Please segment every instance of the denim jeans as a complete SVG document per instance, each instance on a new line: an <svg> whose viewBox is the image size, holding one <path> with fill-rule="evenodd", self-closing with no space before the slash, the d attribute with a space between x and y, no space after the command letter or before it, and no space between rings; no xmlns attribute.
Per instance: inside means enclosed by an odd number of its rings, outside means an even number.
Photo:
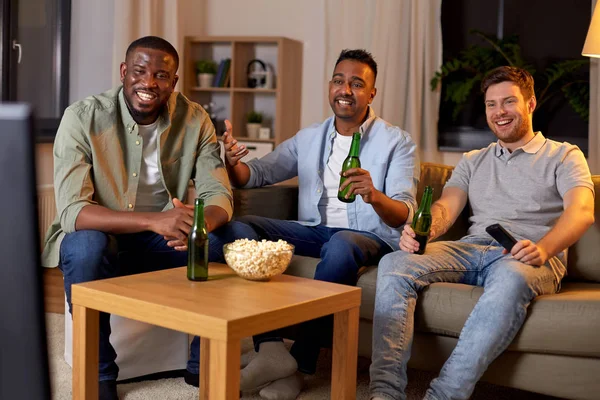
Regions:
<svg viewBox="0 0 600 400"><path fill-rule="evenodd" d="M324 281L352 285L356 284L359 269L363 266L375 264L386 254L392 251L391 247L375 235L365 232L342 228L332 228L320 225L314 226L307 226L291 221L287 221L254 216L245 216L236 220L248 226L249 230L238 228L236 234L244 231L244 237L257 240L263 239L274 240L282 239L295 246L295 254L313 257L322 259L317 266L314 279ZM298 338L292 346L291 353L298 362L299 370L306 373L314 373L321 345L328 342L322 338L328 336L331 341L332 331L332 317L328 316L301 324L299 328ZM282 340L280 334L276 332L268 332L254 337L256 352L261 342L269 341ZM229 232L228 237L233 235Z"/></svg>
<svg viewBox="0 0 600 400"><path fill-rule="evenodd" d="M384 257L379 263L373 326L373 351L370 372L370 395L388 399L406 399L407 369L414 332L414 314L418 293L429 284L437 282L460 283L484 287L484 291L461 331L457 345L441 370L439 376L432 381L424 399L468 399L472 393L475 385L492 361L508 347L524 322L529 304L537 296L556 292L566 269L556 256L543 266L531 266L515 260L510 254L504 255L498 243L489 237L467 236L457 242L429 242L425 255L419 255L398 251Z"/></svg>
<svg viewBox="0 0 600 400"><path fill-rule="evenodd" d="M177 251L167 246L163 236L152 232L144 232L132 234L112 235L92 230L83 230L67 234L61 242L59 267L63 273L65 290L70 312L72 313L71 294L71 285L89 281L183 266L187 265L187 252ZM117 355L109 340L111 332L110 315L106 313L100 313L99 338L99 381L117 379L119 370L115 360ZM191 347L191 354L187 369L198 374L199 358L199 341L196 337ZM212 239L213 232L209 235L210 261L223 261L222 247ZM235 234L237 223L230 223L219 229Z"/></svg>

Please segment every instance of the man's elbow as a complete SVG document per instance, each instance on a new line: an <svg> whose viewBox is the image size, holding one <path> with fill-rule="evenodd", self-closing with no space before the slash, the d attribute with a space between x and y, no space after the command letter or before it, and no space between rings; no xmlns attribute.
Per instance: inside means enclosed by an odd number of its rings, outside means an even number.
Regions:
<svg viewBox="0 0 600 400"><path fill-rule="evenodd" d="M586 229L592 226L595 222L595 218L593 206L586 214Z"/></svg>
<svg viewBox="0 0 600 400"><path fill-rule="evenodd" d="M594 209L594 205L593 201L589 202L585 202L588 204L582 204L578 207L577 212L577 218L580 223L584 226L586 230L594 224L595 220Z"/></svg>

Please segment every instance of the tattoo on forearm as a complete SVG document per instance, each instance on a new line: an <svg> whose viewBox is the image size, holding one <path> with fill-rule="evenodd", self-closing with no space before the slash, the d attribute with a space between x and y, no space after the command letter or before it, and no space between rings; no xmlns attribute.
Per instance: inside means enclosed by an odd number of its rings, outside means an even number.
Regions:
<svg viewBox="0 0 600 400"><path fill-rule="evenodd" d="M434 239L446 233L452 224L448 217L447 209L442 205L436 202L432 206L432 228L434 235L431 239Z"/></svg>

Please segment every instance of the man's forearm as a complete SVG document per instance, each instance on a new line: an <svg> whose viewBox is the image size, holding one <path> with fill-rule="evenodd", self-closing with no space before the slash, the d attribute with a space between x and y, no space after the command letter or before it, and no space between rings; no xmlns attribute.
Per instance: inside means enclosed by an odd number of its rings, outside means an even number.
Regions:
<svg viewBox="0 0 600 400"><path fill-rule="evenodd" d="M111 210L105 207L97 205L89 205L82 208L77 217L75 224L76 230L94 230L114 234L120 234L135 233L150 230L150 225L151 217L153 213L118 211Z"/></svg>
<svg viewBox="0 0 600 400"><path fill-rule="evenodd" d="M237 187L241 187L245 186L248 182L250 178L250 170L248 166L244 163L240 161L236 166L232 167L226 164L226 168L228 173L229 178L233 186Z"/></svg>
<svg viewBox="0 0 600 400"><path fill-rule="evenodd" d="M574 207L569 207L563 213L555 225L537 244L547 252L548 258L553 257L576 242L594 222L593 209L584 210Z"/></svg>
<svg viewBox="0 0 600 400"><path fill-rule="evenodd" d="M380 218L389 226L395 228L400 226L406 222L409 212L408 206L402 201L395 200L390 198L380 191L379 193L371 203L371 205Z"/></svg>
<svg viewBox="0 0 600 400"><path fill-rule="evenodd" d="M218 206L213 205L211 206L206 206L204 210L204 215L207 232L211 232L225 224L229 221L229 217L226 211L222 208Z"/></svg>
<svg viewBox="0 0 600 400"><path fill-rule="evenodd" d="M453 223L453 221L449 218L449 214L443 204L437 202L432 205L431 211L432 215L432 223L430 235L430 239L434 239L443 235L449 230Z"/></svg>

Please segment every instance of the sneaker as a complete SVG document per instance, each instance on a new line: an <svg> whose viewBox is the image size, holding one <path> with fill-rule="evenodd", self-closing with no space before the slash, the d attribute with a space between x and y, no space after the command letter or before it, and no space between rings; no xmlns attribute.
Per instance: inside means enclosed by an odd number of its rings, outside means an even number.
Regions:
<svg viewBox="0 0 600 400"><path fill-rule="evenodd" d="M99 382L99 397L98 395L99 400L119 400L117 392L116 384L116 380L107 380Z"/></svg>
<svg viewBox="0 0 600 400"><path fill-rule="evenodd" d="M184 372L184 380L187 384L195 387L199 387L199 373L193 373L189 371L186 369Z"/></svg>

